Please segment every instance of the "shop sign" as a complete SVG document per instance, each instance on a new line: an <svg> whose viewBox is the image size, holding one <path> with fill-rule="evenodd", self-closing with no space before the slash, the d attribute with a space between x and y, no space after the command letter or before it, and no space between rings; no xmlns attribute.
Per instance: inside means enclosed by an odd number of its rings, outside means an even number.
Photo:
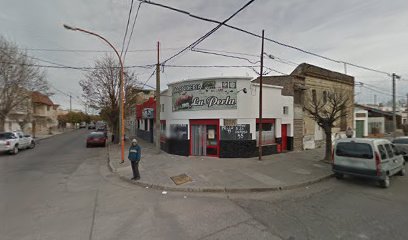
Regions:
<svg viewBox="0 0 408 240"><path fill-rule="evenodd" d="M153 119L154 117L154 109L152 108L144 108L142 114L142 118L145 119Z"/></svg>
<svg viewBox="0 0 408 240"><path fill-rule="evenodd" d="M191 81L184 82L172 85L172 107L173 111L186 111L209 110L237 109L237 80L229 80L221 79L219 80L213 80Z"/></svg>

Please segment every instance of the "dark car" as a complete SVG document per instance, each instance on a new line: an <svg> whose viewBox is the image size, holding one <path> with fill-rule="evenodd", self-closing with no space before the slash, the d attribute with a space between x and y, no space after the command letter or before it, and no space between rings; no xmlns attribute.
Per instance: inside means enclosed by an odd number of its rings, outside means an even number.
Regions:
<svg viewBox="0 0 408 240"><path fill-rule="evenodd" d="M106 145L106 138L104 133L102 132L93 132L89 134L86 141L86 146L87 148L93 146L100 146L105 147Z"/></svg>
<svg viewBox="0 0 408 240"><path fill-rule="evenodd" d="M107 139L107 134L108 132L106 127L103 127L101 126L97 128L96 131L96 132L100 132L105 134L104 135Z"/></svg>

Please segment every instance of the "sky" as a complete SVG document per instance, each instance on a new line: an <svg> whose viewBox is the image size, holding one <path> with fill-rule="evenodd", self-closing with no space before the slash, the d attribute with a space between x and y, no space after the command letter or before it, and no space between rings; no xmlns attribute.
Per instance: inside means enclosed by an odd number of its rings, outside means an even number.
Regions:
<svg viewBox="0 0 408 240"><path fill-rule="evenodd" d="M408 92L408 70L407 66L408 46L408 0L385 0L288 0L282 1L256 0L227 23L260 35L264 28L265 37L343 62L347 62L379 70L388 73L397 73L402 79L397 81L397 99L405 99ZM66 24L89 30L102 35L118 48L122 48L131 0L34 0L28 1L0 0L0 34L8 40L14 42L23 50L35 58L67 66L84 67L92 67L95 60L113 53L111 48L95 37L84 33L65 30L61 25ZM261 50L261 39L223 26L195 47L229 55L239 56L247 59L239 59L194 52L189 50L167 62L161 73L161 90L166 89L168 83L193 78L228 76L247 76L256 77L257 73L249 67L231 68L176 68L169 65L220 66L258 66L259 57ZM216 26L216 24L202 21L170 10L143 3L140 8L125 61L125 66L148 65L157 63L156 45L160 42L160 61L163 61L198 39ZM274 70L267 75L289 74L299 64L305 62L335 71L345 73L344 64L330 61L297 51L265 40L264 52L275 58L265 58L265 66ZM55 94L50 98L64 108L69 108L69 95L73 96L72 105L74 109L84 109L81 88L78 83L84 76L85 70L44 68L52 90ZM356 81L355 100L362 103L387 102L391 99L391 77L385 74L365 70L347 65L347 74L354 76ZM196 15L216 20L223 21L244 5L248 0L154 0L152 1L184 10ZM136 68L131 68L135 73L139 81L147 88L155 88L155 77L149 78L154 68ZM134 0L128 35L129 37L139 1ZM54 65L46 62L37 61L39 65Z"/></svg>

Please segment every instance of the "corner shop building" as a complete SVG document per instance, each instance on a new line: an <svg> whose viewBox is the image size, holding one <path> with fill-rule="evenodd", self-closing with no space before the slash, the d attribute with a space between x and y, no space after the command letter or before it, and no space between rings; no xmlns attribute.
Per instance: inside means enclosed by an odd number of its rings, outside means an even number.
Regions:
<svg viewBox="0 0 408 240"><path fill-rule="evenodd" d="M191 79L168 84L168 89L163 91L160 98L161 102L161 148L168 153L187 156L208 156L225 158L232 157L253 157L258 155L259 129L259 83L253 83L253 79L246 77L221 77L213 78ZM263 84L263 103L262 138L263 154L266 155L293 150L293 96L282 96L282 87L278 86ZM137 106L137 136L154 143L155 121L155 100L151 98L143 104Z"/></svg>

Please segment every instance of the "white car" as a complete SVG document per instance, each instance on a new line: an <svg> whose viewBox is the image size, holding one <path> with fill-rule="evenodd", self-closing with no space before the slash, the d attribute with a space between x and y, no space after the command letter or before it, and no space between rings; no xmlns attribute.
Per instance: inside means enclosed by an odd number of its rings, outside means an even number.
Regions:
<svg viewBox="0 0 408 240"><path fill-rule="evenodd" d="M332 169L337 179L341 179L345 175L351 175L370 178L378 181L382 187L387 188L390 184L390 177L397 174L402 176L405 175L405 162L402 155L397 149L389 140L381 139L357 138L349 138L337 140L333 152L333 162Z"/></svg>
<svg viewBox="0 0 408 240"><path fill-rule="evenodd" d="M8 152L12 154L17 154L21 149L25 149L29 148L31 149L35 147L35 142L30 135L25 135L24 133L20 132L4 132L0 133L0 152Z"/></svg>

